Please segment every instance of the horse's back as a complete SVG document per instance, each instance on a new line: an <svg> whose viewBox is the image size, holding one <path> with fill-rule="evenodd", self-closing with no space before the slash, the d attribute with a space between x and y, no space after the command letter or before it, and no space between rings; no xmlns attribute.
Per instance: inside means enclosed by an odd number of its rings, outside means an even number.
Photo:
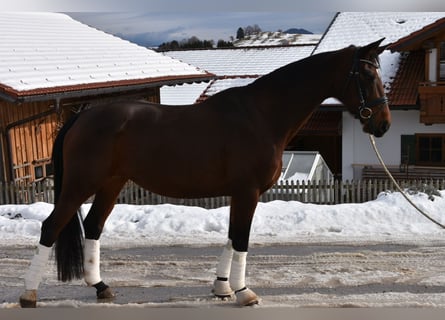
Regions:
<svg viewBox="0 0 445 320"><path fill-rule="evenodd" d="M104 179L108 176L119 176L133 180L147 189L162 194L180 197L208 196L213 195L228 194L234 185L256 179L258 171L275 170L260 165L270 163L265 157L272 157L263 146L263 138L259 139L253 127L247 124L248 119L242 119L245 115L243 110L238 111L232 105L229 113L225 113L221 105L205 104L200 105L175 107L139 102L128 102L94 107L85 111L74 124L67 141L71 144L66 148L71 156L80 158L77 154L82 154L82 159L70 163L72 172L84 172L99 179Z"/></svg>

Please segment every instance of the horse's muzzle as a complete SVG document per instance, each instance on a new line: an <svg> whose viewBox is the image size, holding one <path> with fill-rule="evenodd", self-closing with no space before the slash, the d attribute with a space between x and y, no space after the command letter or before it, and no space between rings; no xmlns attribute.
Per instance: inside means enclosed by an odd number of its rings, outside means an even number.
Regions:
<svg viewBox="0 0 445 320"><path fill-rule="evenodd" d="M374 128L373 132L370 132L376 137L381 137L389 130L390 126L390 122L389 122L385 120L386 121L384 121Z"/></svg>

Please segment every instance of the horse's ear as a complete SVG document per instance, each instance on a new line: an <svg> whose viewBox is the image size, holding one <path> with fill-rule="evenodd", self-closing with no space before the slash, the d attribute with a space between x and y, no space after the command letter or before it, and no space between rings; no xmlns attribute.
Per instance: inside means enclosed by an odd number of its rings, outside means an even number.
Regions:
<svg viewBox="0 0 445 320"><path fill-rule="evenodd" d="M386 50L386 49L389 45L388 43L387 45L379 46L379 48L377 50L377 54L379 55Z"/></svg>
<svg viewBox="0 0 445 320"><path fill-rule="evenodd" d="M368 45L361 48L360 49L360 56L364 56L364 55L368 54L373 51L378 55L380 54L386 49L387 45L381 46L380 45L384 40L386 38L383 38L381 39L369 44Z"/></svg>

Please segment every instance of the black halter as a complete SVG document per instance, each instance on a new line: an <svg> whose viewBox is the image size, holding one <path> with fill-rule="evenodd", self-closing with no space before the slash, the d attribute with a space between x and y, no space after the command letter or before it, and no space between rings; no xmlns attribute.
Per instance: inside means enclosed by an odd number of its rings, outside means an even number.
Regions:
<svg viewBox="0 0 445 320"><path fill-rule="evenodd" d="M381 68L377 62L373 62L369 60L363 59L358 59L358 49L356 49L354 57L353 65L348 78L347 85L351 79L355 80L356 85L357 87L360 104L358 108L358 113L361 119L367 120L371 118L373 114L373 108L380 105L379 111L382 109L384 104L388 103L388 99L385 95L382 97L366 102L364 96L363 91L360 84L360 63L365 63L370 65L377 69Z"/></svg>

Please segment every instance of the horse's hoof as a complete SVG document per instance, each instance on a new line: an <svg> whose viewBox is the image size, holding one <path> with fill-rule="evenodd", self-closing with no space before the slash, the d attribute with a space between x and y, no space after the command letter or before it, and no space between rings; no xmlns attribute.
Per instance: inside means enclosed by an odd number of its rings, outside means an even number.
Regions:
<svg viewBox="0 0 445 320"><path fill-rule="evenodd" d="M110 287L107 287L107 288L100 292L97 292L97 299L102 300L108 300L116 298L114 293Z"/></svg>
<svg viewBox="0 0 445 320"><path fill-rule="evenodd" d="M37 291L35 290L26 290L20 297L19 301L22 308L36 308L37 296Z"/></svg>
<svg viewBox="0 0 445 320"><path fill-rule="evenodd" d="M238 305L243 306L251 306L257 304L259 304L259 299L257 295L250 289L249 288L245 288L235 293L236 297L236 301Z"/></svg>
<svg viewBox="0 0 445 320"><path fill-rule="evenodd" d="M218 279L214 281L214 286L212 290L212 293L217 297L223 299L231 297L234 293L230 286L229 281L225 281L219 280Z"/></svg>

